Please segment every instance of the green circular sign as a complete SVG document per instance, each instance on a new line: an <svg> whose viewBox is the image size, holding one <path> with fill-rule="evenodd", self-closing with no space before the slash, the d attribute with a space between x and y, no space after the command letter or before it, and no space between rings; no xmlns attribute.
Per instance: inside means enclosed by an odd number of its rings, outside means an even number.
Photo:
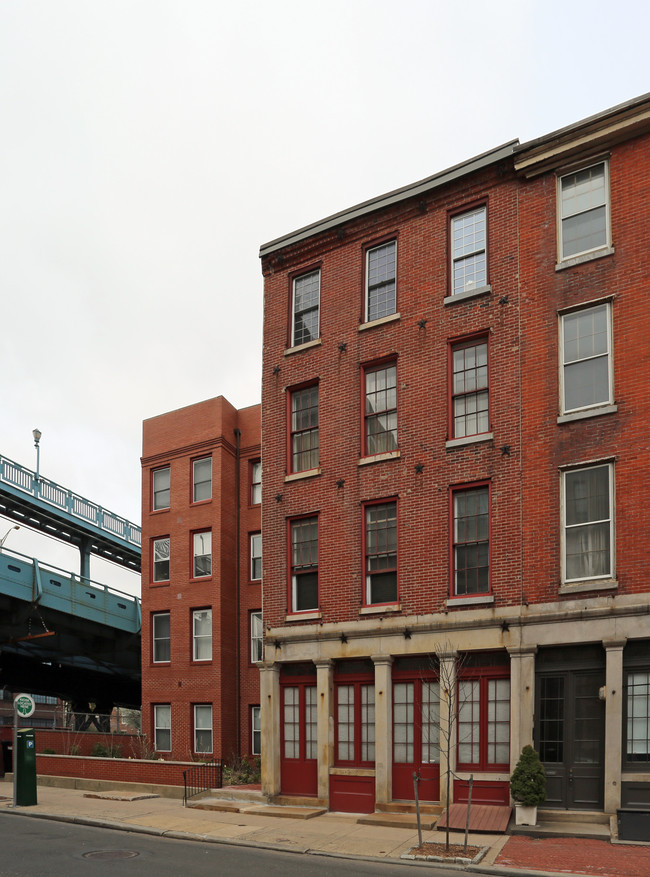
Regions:
<svg viewBox="0 0 650 877"><path fill-rule="evenodd" d="M14 705L17 715L23 718L28 718L35 712L35 703L33 698L28 694L20 694L15 698Z"/></svg>

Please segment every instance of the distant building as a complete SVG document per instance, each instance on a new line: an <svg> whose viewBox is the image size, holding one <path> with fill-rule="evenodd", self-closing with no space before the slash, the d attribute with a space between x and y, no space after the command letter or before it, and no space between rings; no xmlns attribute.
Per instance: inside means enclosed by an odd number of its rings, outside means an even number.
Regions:
<svg viewBox="0 0 650 877"><path fill-rule="evenodd" d="M475 803L509 803L509 776L524 744L534 742L548 773L548 807L613 812L618 805L650 805L650 588L647 575L650 365L644 264L650 215L650 95L526 144L508 143L463 164L315 223L261 247L265 292L262 416L263 429L264 661L261 673L263 788L267 794L313 798L335 810L383 810L413 798L413 771L420 772L420 799L446 803L440 776L453 769L452 800L466 801L470 775ZM447 694L441 678L456 696L451 726L446 717ZM448 766L444 741L452 741Z"/></svg>
<svg viewBox="0 0 650 877"><path fill-rule="evenodd" d="M142 728L161 756L180 760L209 755L226 758L260 753L259 674L255 663L261 656L262 641L261 600L261 512L260 405L238 411L221 396L146 420L143 425L142 566Z"/></svg>

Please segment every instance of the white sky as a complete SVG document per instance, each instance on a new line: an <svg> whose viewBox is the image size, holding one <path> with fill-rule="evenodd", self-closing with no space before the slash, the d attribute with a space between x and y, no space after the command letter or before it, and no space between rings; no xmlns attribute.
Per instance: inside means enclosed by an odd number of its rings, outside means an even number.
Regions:
<svg viewBox="0 0 650 877"><path fill-rule="evenodd" d="M0 454L34 468L33 427L42 429L40 473L139 523L141 420L221 393L239 408L260 400L262 285L258 254L260 244L373 196L420 179L512 139L532 139L649 91L650 3L591 0L446 0L274 0L238 0L0 0ZM5 546L77 570L77 554L23 530L11 533ZM94 561L92 576L137 592L137 579ZM0 519L0 539L11 523Z"/></svg>

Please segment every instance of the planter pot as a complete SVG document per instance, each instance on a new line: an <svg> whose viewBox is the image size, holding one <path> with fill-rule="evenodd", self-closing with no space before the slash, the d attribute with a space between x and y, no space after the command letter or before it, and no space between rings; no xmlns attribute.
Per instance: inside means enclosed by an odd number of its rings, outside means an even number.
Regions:
<svg viewBox="0 0 650 877"><path fill-rule="evenodd" d="M528 806L517 803L516 802L515 807L516 825L525 825L534 826L537 822L537 806Z"/></svg>

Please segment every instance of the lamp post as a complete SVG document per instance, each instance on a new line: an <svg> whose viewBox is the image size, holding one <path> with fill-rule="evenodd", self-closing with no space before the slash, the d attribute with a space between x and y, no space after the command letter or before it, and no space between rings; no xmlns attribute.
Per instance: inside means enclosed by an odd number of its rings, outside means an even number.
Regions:
<svg viewBox="0 0 650 877"><path fill-rule="evenodd" d="M39 481L40 451L39 443L42 435L42 432L38 428L34 428L32 432L33 437L37 454L36 469L36 481Z"/></svg>
<svg viewBox="0 0 650 877"><path fill-rule="evenodd" d="M0 541L0 549L2 549L7 538L12 531L20 529L20 525L15 525L11 527L10 527Z"/></svg>

